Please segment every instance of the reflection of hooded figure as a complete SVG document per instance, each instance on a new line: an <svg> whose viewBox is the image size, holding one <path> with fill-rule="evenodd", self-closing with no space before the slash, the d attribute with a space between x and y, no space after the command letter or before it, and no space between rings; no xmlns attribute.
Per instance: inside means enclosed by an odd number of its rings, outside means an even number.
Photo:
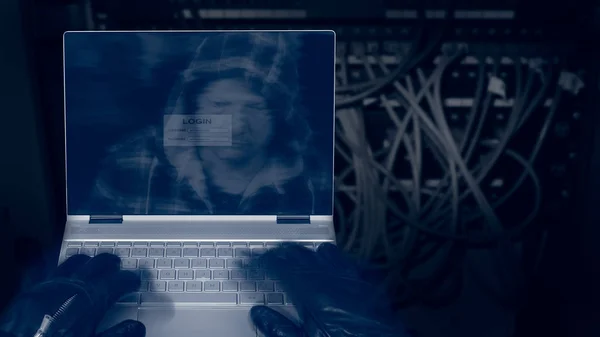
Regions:
<svg viewBox="0 0 600 337"><path fill-rule="evenodd" d="M264 32L260 33L213 33L200 44L193 60L171 92L165 114L223 114L232 116L233 147L209 147L163 146L162 128L149 129L111 148L94 189L91 208L109 214L310 214L314 209L313 183L306 173L302 154L310 132L296 107L295 100L298 90L297 68L295 58L298 42L291 33Z"/></svg>

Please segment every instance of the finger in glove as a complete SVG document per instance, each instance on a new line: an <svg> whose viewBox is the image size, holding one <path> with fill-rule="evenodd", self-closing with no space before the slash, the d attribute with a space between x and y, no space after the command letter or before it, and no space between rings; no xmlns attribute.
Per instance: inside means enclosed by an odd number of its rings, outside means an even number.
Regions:
<svg viewBox="0 0 600 337"><path fill-rule="evenodd" d="M251 320L259 331L266 337L304 337L303 330L282 314L266 306L256 306L251 309L250 314Z"/></svg>
<svg viewBox="0 0 600 337"><path fill-rule="evenodd" d="M121 261L119 257L115 255L109 254L100 254L91 259L83 265L73 274L72 278L86 282L93 282L98 279L105 277L120 270L120 265Z"/></svg>
<svg viewBox="0 0 600 337"><path fill-rule="evenodd" d="M132 320L125 320L114 326L104 331L97 335L97 337L145 337L146 331L144 324L138 321Z"/></svg>
<svg viewBox="0 0 600 337"><path fill-rule="evenodd" d="M91 259L91 257L84 255L79 254L71 257L58 266L54 271L50 273L48 279L61 278L71 278L76 271L77 271Z"/></svg>
<svg viewBox="0 0 600 337"><path fill-rule="evenodd" d="M317 254L319 258L320 262L322 266L325 270L332 267L335 267L340 276L344 276L354 278L358 278L360 277L358 269L355 263L348 258L348 256L344 255L340 249L334 245L330 243L322 243L317 249Z"/></svg>

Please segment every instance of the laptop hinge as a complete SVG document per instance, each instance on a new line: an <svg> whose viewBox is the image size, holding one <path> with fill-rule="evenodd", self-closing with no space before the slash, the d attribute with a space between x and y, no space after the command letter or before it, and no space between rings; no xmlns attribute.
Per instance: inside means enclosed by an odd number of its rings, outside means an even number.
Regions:
<svg viewBox="0 0 600 337"><path fill-rule="evenodd" d="M90 224L97 223L102 223L106 224L106 223L110 224L121 223L123 222L123 216L121 215L91 215L90 218L89 222Z"/></svg>
<svg viewBox="0 0 600 337"><path fill-rule="evenodd" d="M278 215L277 218L277 224L309 224L311 223L310 216L288 216Z"/></svg>

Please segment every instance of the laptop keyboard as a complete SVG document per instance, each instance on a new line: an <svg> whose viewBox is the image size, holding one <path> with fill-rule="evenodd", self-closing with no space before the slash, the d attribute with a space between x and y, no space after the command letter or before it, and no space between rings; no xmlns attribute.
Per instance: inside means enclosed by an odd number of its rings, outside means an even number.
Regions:
<svg viewBox="0 0 600 337"><path fill-rule="evenodd" d="M103 253L112 253L122 258L122 269L132 271L141 275L142 283L139 292L127 295L118 301L122 304L139 305L190 304L188 305L292 305L291 301L283 291L277 279L267 274L258 265L247 269L251 257L262 254L269 248L276 247L277 243L249 242L113 242L109 241L93 242L72 242L68 242L62 259L78 254L93 256ZM319 243L301 243L311 249L315 249Z"/></svg>

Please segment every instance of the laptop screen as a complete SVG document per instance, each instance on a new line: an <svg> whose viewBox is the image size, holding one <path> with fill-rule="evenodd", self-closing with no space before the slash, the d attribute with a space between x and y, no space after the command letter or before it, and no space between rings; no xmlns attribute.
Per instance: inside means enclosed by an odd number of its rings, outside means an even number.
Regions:
<svg viewBox="0 0 600 337"><path fill-rule="evenodd" d="M335 34L327 31L240 31L216 32L69 32L64 34L64 62L68 214L75 215L333 215L333 171Z"/></svg>

